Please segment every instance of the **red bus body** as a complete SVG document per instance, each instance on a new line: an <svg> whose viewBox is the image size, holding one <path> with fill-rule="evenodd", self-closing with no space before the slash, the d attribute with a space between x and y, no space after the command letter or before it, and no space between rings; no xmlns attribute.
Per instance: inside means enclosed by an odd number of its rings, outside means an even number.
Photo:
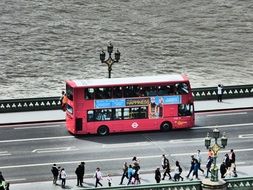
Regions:
<svg viewBox="0 0 253 190"><path fill-rule="evenodd" d="M72 80L66 81L66 91L68 99L66 114L66 127L69 132L73 134L93 134L106 135L110 133L159 130L164 131L168 131L172 129L187 128L193 127L195 122L193 99L189 79L183 75L174 74L172 75L162 75L145 77L113 78L100 79Z"/></svg>

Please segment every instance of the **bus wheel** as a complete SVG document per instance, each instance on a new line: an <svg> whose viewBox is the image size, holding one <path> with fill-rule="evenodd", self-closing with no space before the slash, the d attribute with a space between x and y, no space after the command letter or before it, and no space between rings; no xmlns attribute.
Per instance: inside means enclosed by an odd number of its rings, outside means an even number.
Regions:
<svg viewBox="0 0 253 190"><path fill-rule="evenodd" d="M170 122L164 122L162 123L160 129L161 127L161 131L165 131L163 132L170 131L172 128L172 126Z"/></svg>
<svg viewBox="0 0 253 190"><path fill-rule="evenodd" d="M97 131L97 132L100 136L104 136L109 134L109 128L107 126L103 125L104 126L100 126Z"/></svg>

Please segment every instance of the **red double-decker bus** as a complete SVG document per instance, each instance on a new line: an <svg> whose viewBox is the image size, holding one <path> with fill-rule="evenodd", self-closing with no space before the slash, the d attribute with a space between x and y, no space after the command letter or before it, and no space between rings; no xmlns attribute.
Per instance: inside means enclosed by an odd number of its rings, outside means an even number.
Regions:
<svg viewBox="0 0 253 190"><path fill-rule="evenodd" d="M70 80L66 81L66 93L68 98L66 110L66 124L67 130L73 134L92 134L107 135L110 133L127 132L156 130L167 131L174 129L193 127L195 122L193 98L190 83L188 77L184 75L174 74L172 75L142 76L138 77L118 78L95 79L79 80Z"/></svg>

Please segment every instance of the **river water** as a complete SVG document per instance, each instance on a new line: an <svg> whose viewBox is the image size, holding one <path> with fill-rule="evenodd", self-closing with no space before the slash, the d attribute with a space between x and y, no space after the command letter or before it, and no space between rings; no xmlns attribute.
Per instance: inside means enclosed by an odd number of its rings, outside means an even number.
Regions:
<svg viewBox="0 0 253 190"><path fill-rule="evenodd" d="M227 85L253 84L253 0L247 0L163 0L42 0L1 0L0 5L0 95L0 99L60 96L61 92L65 87L64 81L68 79L103 78L108 76L107 65L100 63L99 54L102 48L106 49L108 41L112 41L116 51L117 47L121 53L120 63L113 64L112 77L119 77L143 75L152 75L172 73L183 73L188 75L193 87L215 86L220 83Z"/></svg>

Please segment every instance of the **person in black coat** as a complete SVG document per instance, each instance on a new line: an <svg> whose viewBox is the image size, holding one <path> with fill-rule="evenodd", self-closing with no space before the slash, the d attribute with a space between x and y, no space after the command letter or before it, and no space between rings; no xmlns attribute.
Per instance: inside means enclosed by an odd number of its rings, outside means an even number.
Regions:
<svg viewBox="0 0 253 190"><path fill-rule="evenodd" d="M81 185L83 182L83 180L85 172L85 162L81 162L81 172L80 170L81 178Z"/></svg>
<svg viewBox="0 0 253 190"><path fill-rule="evenodd" d="M57 182L57 180L59 172L56 166L56 164L53 164L51 171L53 175L53 184L56 184Z"/></svg>
<svg viewBox="0 0 253 190"><path fill-rule="evenodd" d="M226 175L227 170L225 162L221 162L223 163L220 165L220 168L221 178L225 178L225 173Z"/></svg>
<svg viewBox="0 0 253 190"><path fill-rule="evenodd" d="M161 179L161 174L159 166L155 171L155 179L157 183L160 183Z"/></svg>
<svg viewBox="0 0 253 190"><path fill-rule="evenodd" d="M82 183L82 178L81 180L82 176L82 168L81 163L76 169L75 174L76 172L77 178L77 186L81 185L80 186L82 187L83 186Z"/></svg>

